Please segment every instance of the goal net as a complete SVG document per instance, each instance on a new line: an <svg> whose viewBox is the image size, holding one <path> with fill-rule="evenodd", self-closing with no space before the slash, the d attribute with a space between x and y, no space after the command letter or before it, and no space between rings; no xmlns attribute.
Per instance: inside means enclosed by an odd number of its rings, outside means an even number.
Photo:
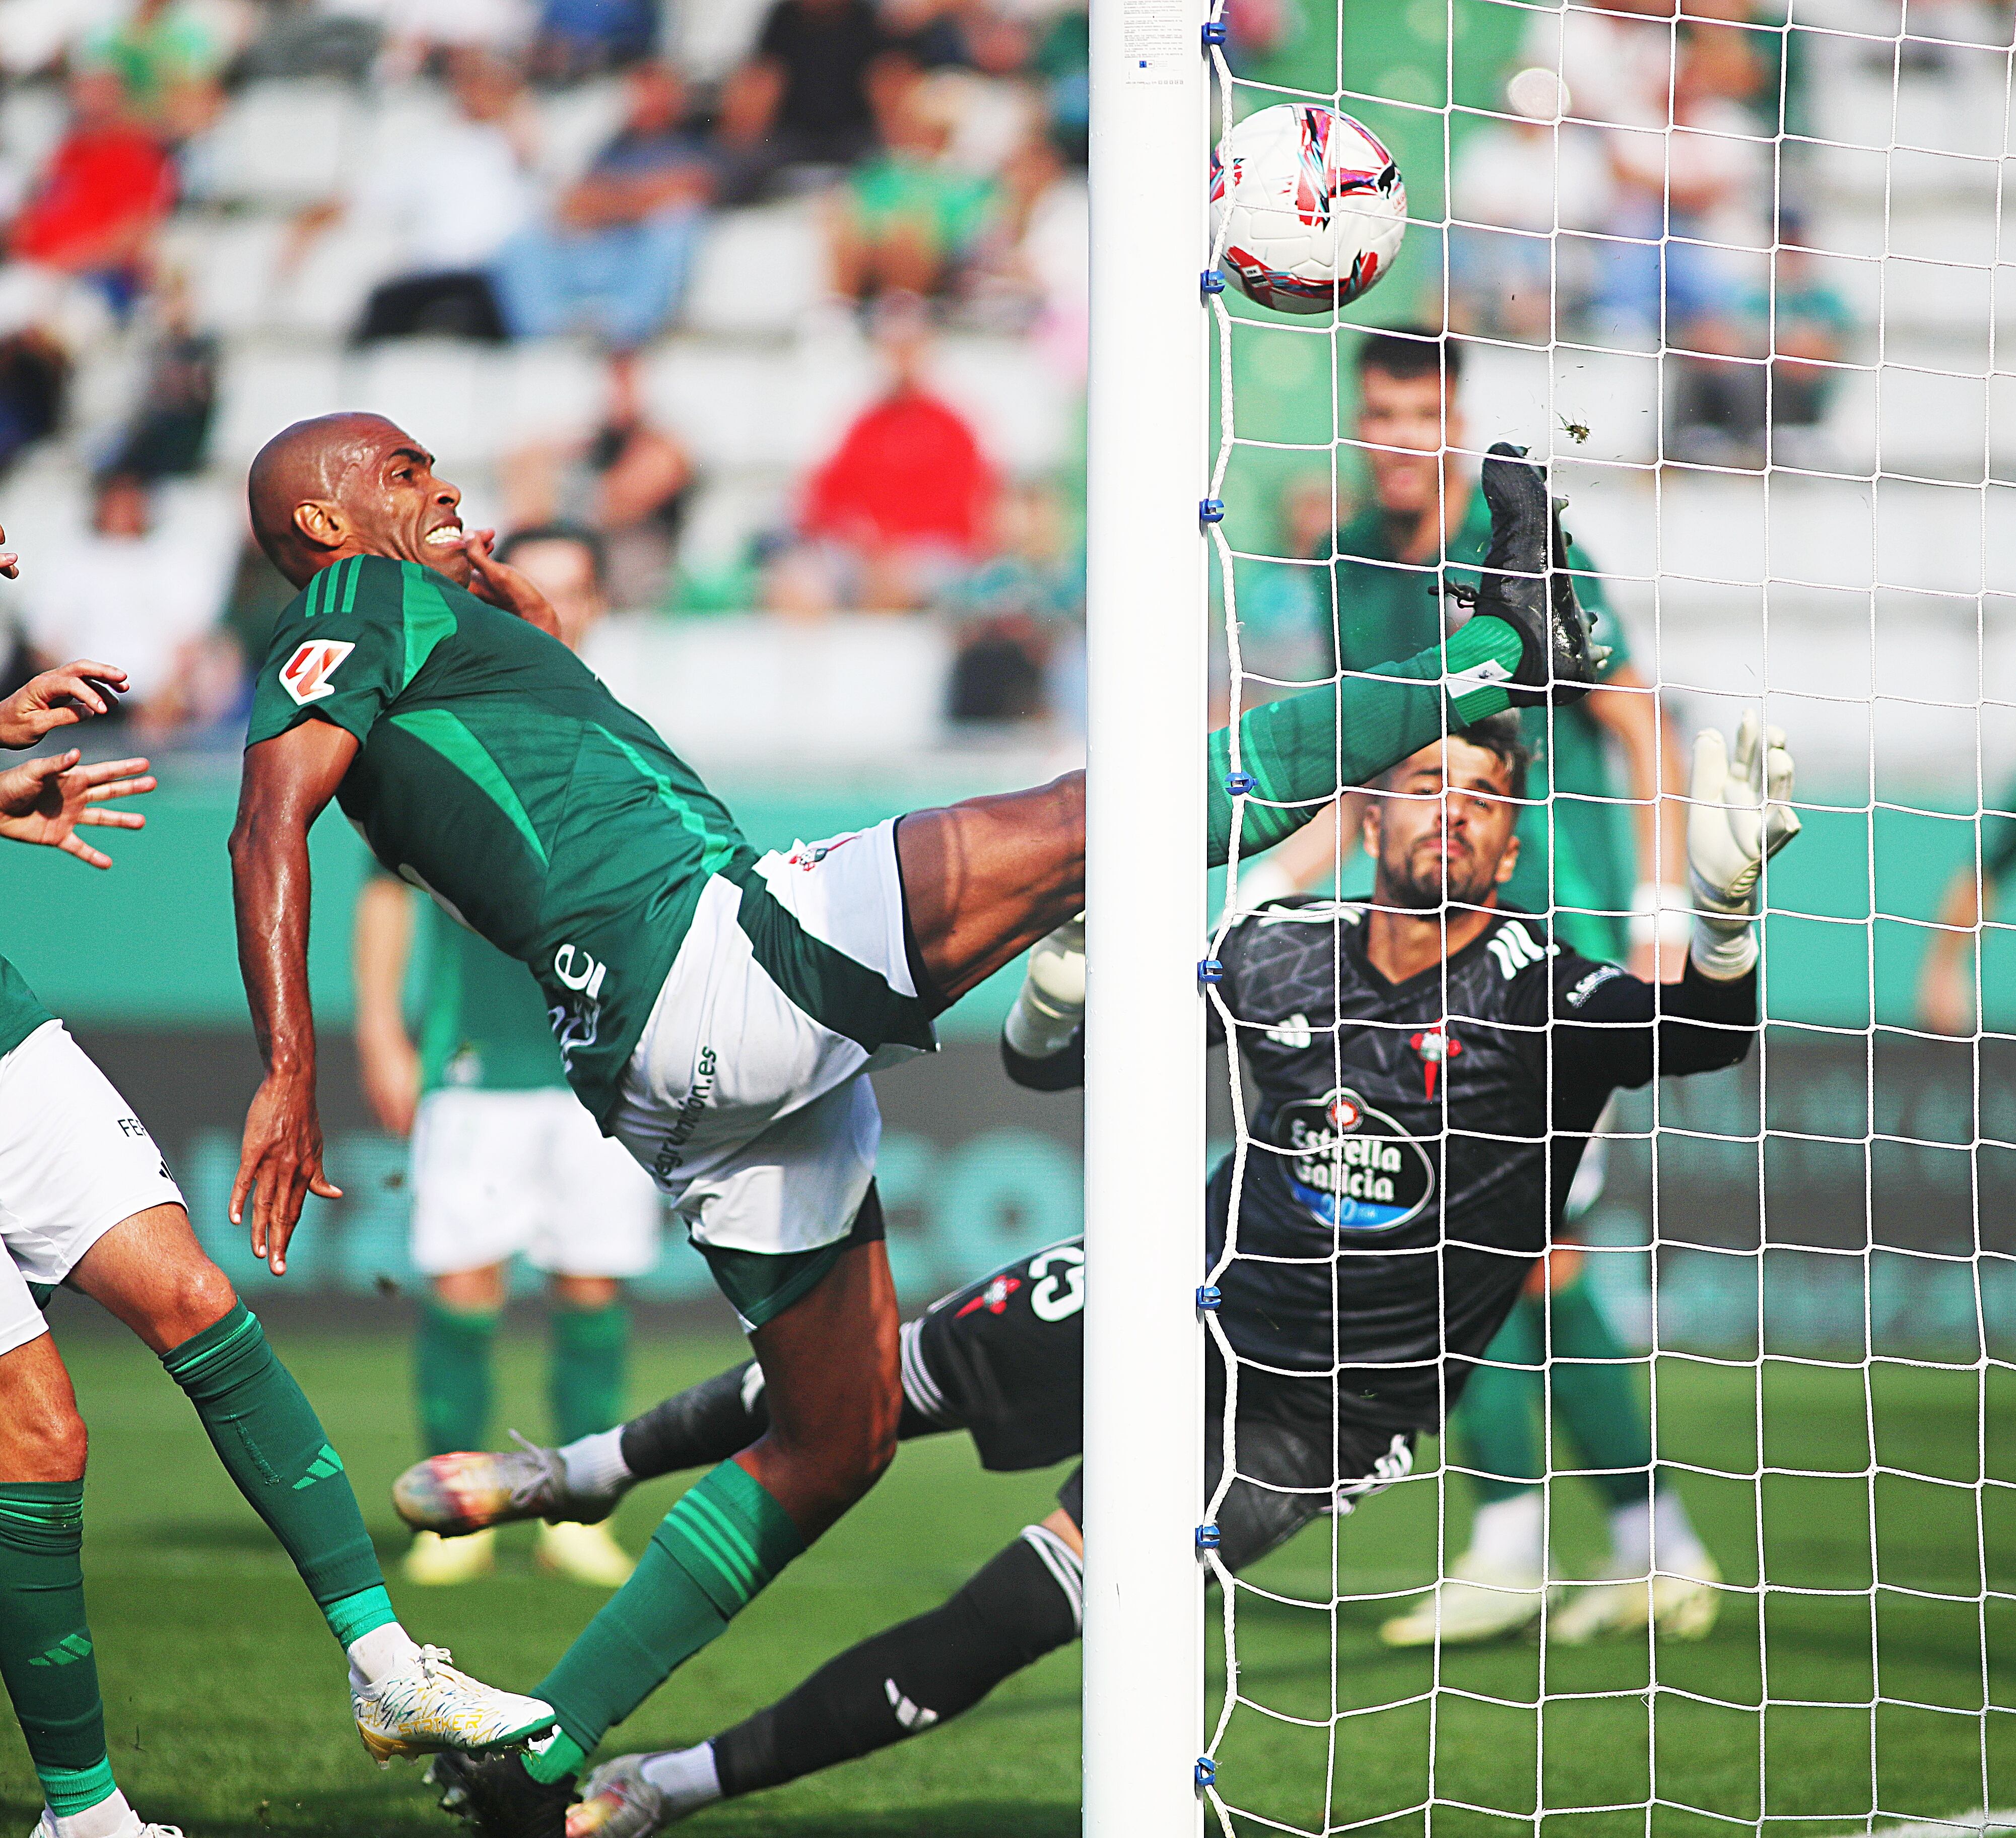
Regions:
<svg viewBox="0 0 2016 1838"><path fill-rule="evenodd" d="M1200 1788L1206 1825L1229 1833L1795 1833L2015 1829L2016 1689L2016 956L1993 897L2011 852L2016 745L2016 372L2003 343L2016 310L2002 235L2011 154L2012 9L1975 0L1217 0L1211 132L1283 101L1347 113L1393 151L1409 195L1405 250L1377 289L1343 310L1297 319L1226 290L1210 297L1217 715L1363 672L1466 617L1447 586L1476 578L1481 453L1508 439L1546 460L1622 674L1604 696L1525 719L1535 751L1516 890L1538 944L1679 975L1687 749L1752 707L1789 737L1805 834L1766 873L1759 1029L1741 1065L1626 1090L1604 1114L1553 1245L1506 1327L1471 1368L1452 1429L1420 1439L1410 1474L1368 1468L1359 1436L1364 1332L1306 1335L1291 1381L1204 1300L1213 1360L1201 1566L1214 1584ZM1223 1248L1207 1279L1304 1278L1250 1216L1255 1169L1292 1153L1334 1207L1350 1182L1350 1115L1290 1144L1238 1053L1215 1063L1210 1159L1231 1156ZM1211 956L1234 949L1241 926L1290 888L1345 901L1370 895L1363 795L1341 797L1287 846L1232 862ZM1381 1230L1411 1203L1399 1174L1316 1261L1335 1309L1361 1307ZM1211 997L1236 1046L1330 1040L1345 1112L1358 1076L1336 1013L1255 1015L1222 992ZM1328 1472L1312 1482L1259 1432L1283 1383L1317 1387ZM1221 1548L1241 1487L1313 1526L1253 1560ZM1454 996L1413 1048L1428 1090L1471 1024ZM1447 1175L1448 1141L1424 1144L1431 1194ZM1367 327L1389 331L1368 374Z"/></svg>

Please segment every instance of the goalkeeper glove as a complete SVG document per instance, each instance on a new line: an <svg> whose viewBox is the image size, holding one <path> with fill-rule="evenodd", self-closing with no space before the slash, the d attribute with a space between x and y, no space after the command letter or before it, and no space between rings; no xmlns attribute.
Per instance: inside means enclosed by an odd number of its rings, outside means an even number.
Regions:
<svg viewBox="0 0 2016 1838"><path fill-rule="evenodd" d="M1759 952L1755 934L1762 864L1799 833L1801 822L1790 804L1795 769L1782 730L1765 731L1758 711L1750 708L1744 715L1731 755L1719 729L1704 730L1695 739L1687 838L1695 924L1690 957L1703 975L1717 981L1733 981L1755 969Z"/></svg>
<svg viewBox="0 0 2016 1838"><path fill-rule="evenodd" d="M1081 914L1040 939L1031 952L1024 983L1006 1022L1003 1034L1010 1049L1026 1059L1046 1059L1064 1051L1084 1020L1086 985L1084 914Z"/></svg>

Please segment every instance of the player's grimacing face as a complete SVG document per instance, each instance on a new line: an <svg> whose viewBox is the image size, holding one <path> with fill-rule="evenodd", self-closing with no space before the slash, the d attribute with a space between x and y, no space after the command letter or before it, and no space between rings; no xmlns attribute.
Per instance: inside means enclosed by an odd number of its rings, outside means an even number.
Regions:
<svg viewBox="0 0 2016 1838"><path fill-rule="evenodd" d="M1445 446L1460 444L1458 413L1452 402L1445 418L1442 380L1437 374L1399 378L1374 368L1362 373L1356 431L1370 477L1373 498L1382 510L1395 515L1417 515L1434 507L1440 492L1441 453Z"/></svg>
<svg viewBox="0 0 2016 1838"><path fill-rule="evenodd" d="M369 551L419 563L466 587L472 573L459 510L461 496L458 488L434 476L433 456L403 431L387 422L382 432L365 440L344 474L338 497L343 511Z"/></svg>
<svg viewBox="0 0 2016 1838"><path fill-rule="evenodd" d="M1516 861L1518 806L1513 802L1509 767L1496 753L1453 737L1420 751L1393 769L1374 791L1366 819L1366 847L1377 863L1378 903L1421 910L1439 908L1447 903L1481 906L1510 875Z"/></svg>

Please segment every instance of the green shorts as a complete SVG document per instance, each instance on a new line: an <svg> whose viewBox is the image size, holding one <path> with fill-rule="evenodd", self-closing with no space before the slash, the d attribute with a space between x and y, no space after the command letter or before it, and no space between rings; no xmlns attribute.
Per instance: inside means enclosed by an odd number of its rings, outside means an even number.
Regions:
<svg viewBox="0 0 2016 1838"><path fill-rule="evenodd" d="M760 1328L810 1292L838 1261L843 1253L859 1245L884 1241L887 1229L878 1192L872 1180L850 1231L841 1240L814 1249L798 1252L762 1253L698 1244L718 1285L748 1332Z"/></svg>

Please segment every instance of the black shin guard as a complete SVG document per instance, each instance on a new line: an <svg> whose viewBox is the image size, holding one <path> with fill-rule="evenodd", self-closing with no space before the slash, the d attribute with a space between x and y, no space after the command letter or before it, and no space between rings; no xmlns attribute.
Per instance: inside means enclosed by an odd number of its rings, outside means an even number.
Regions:
<svg viewBox="0 0 2016 1838"><path fill-rule="evenodd" d="M770 1427L766 1392L761 1374L751 1360L676 1393L623 1425L619 1447L631 1476L639 1481L696 1468L715 1466L757 1442ZM926 1418L905 1398L898 1430L899 1440L943 1433L944 1426Z"/></svg>
<svg viewBox="0 0 2016 1838"><path fill-rule="evenodd" d="M875 1635L833 1660L785 1698L713 1739L715 1761L723 1796L729 1798L773 1786L886 1746L961 1714L1011 1674L1078 1637L1082 1613L1082 1579L1081 1562L1063 1541L1042 1527L1031 1527L991 1561L943 1606Z"/></svg>

